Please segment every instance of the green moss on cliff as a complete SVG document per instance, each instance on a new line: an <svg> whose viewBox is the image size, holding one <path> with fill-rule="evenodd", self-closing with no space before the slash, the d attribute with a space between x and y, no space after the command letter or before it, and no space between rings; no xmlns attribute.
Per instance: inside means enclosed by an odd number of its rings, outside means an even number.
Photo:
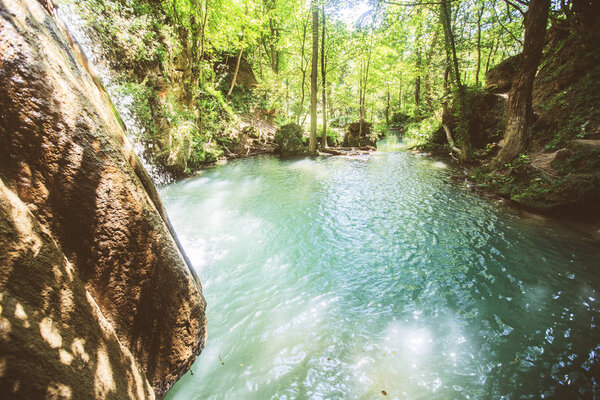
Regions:
<svg viewBox="0 0 600 400"><path fill-rule="evenodd" d="M182 21L175 23L163 2L142 1L128 2L117 0L92 0L84 2L65 1L61 4L85 20L84 29L93 42L100 47L96 50L106 68L110 70L112 81L108 88L126 122L129 132L145 145L147 157L167 171L177 174L187 173L200 168L202 164L213 162L223 155L227 140L225 133L236 121L238 115L248 113L259 101L250 88L236 88L231 98L226 99L223 93L223 76L229 71L220 71L217 66L222 64L217 56L208 54L202 59L194 57L189 38L189 30ZM254 80L250 66L246 63L246 69L240 73L247 80Z"/></svg>

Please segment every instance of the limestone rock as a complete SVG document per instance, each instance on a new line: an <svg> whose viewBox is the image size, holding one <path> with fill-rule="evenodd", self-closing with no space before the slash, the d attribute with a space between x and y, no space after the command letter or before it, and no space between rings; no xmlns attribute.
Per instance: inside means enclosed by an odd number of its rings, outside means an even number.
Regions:
<svg viewBox="0 0 600 400"><path fill-rule="evenodd" d="M35 0L0 0L0 212L0 392L16 399L43 398L160 398L191 365L205 343L205 305L200 284L173 233L155 188L132 151L110 107L106 96L95 83L52 16Z"/></svg>

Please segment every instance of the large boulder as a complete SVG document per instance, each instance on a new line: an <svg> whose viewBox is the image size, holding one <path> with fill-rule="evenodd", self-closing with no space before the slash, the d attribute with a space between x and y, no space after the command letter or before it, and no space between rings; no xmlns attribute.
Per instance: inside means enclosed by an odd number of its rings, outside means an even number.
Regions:
<svg viewBox="0 0 600 400"><path fill-rule="evenodd" d="M466 92L466 98L467 108L469 112L469 135L472 146L476 149L484 149L488 143L498 142L503 138L506 118L505 114L506 104L506 100L503 96L489 92L490 91L474 88L469 88ZM445 110L442 116L443 123L450 128L451 132L455 131L458 124L456 98L452 95L450 105ZM447 144L447 139L444 130L440 127L434 134L432 138L433 142L439 144ZM456 142L460 142L460 138L455 137Z"/></svg>
<svg viewBox="0 0 600 400"><path fill-rule="evenodd" d="M496 93L505 93L510 91L515 72L520 64L521 54L517 54L506 59L490 69L485 75L486 77L486 83L487 89Z"/></svg>
<svg viewBox="0 0 600 400"><path fill-rule="evenodd" d="M53 16L36 0L0 0L0 237L0 397L15 399L52 398L160 398L191 365L205 343L205 305L200 284L175 237L154 186L141 166L113 113L106 95L94 81Z"/></svg>
<svg viewBox="0 0 600 400"><path fill-rule="evenodd" d="M362 120L363 121L357 121L349 124L347 133L344 138L344 146L356 147L371 146L375 147L377 140L377 136L372 130L372 124L366 121ZM362 124L362 130L361 127L361 122Z"/></svg>
<svg viewBox="0 0 600 400"><path fill-rule="evenodd" d="M214 68L217 73L224 75L224 79L222 81L223 89L228 90L236 70L237 62L237 54L224 54L220 60L215 64ZM250 64L243 55L240 59L240 63L236 79L236 84L247 90L255 88L258 83Z"/></svg>
<svg viewBox="0 0 600 400"><path fill-rule="evenodd" d="M276 132L274 138L275 142L278 147L278 150L281 156L286 157L302 155L307 154L307 148L304 144L303 139L303 130L301 126L295 123L292 123L281 126Z"/></svg>

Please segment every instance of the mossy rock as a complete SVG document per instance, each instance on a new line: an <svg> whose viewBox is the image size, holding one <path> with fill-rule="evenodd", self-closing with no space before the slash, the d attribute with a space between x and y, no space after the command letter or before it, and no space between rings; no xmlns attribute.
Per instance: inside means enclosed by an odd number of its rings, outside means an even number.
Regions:
<svg viewBox="0 0 600 400"><path fill-rule="evenodd" d="M344 138L344 146L357 147L367 146L371 146L376 147L377 136L372 130L372 124L364 120L360 121L355 121L349 125L348 130Z"/></svg>
<svg viewBox="0 0 600 400"><path fill-rule="evenodd" d="M285 157L303 155L307 153L307 149L303 141L303 131L301 125L293 123L281 126L276 132L275 135L275 142L279 148L280 155Z"/></svg>

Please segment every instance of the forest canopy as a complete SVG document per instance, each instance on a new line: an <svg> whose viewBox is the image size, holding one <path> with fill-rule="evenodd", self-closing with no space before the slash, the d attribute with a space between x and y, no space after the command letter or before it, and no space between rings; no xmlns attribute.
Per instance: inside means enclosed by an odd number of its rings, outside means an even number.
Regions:
<svg viewBox="0 0 600 400"><path fill-rule="evenodd" d="M76 4L86 9L90 24L103 38L117 70L121 71L119 95L132 95L135 115L143 127L138 134L159 148L155 156L183 171L227 155L236 140L231 133L238 117L258 116L277 126L295 123L310 131L309 152L315 152L319 136L321 145L341 143L343 133L351 121L364 120L373 124L375 133L401 128L405 135L422 144L430 139L450 110L459 122L450 128L444 123L449 145L458 157L469 160L473 152L469 135L468 96L486 85L486 73L494 66L524 50L525 18L531 8L540 8L541 44L546 26L560 23L575 26L596 6L587 1L496 0L335 0L168 0L158 1L93 0ZM523 148L520 144L507 157L513 157Z"/></svg>

